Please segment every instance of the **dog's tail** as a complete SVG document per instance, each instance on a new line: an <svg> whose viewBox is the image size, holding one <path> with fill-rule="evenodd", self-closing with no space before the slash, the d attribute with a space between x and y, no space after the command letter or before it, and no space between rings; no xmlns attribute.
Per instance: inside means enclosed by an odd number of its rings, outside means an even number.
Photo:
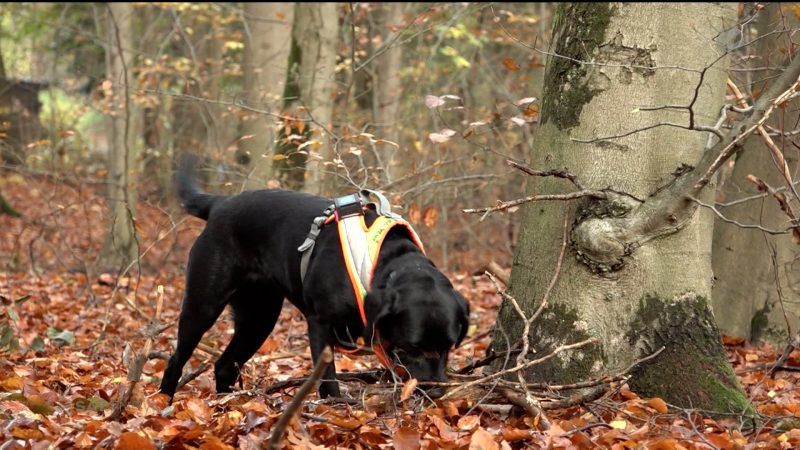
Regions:
<svg viewBox="0 0 800 450"><path fill-rule="evenodd" d="M200 159L194 154L186 153L183 154L179 163L177 179L177 184L178 194L184 209L188 214L207 221L214 205L220 196L204 193L200 188L195 177L195 169Z"/></svg>

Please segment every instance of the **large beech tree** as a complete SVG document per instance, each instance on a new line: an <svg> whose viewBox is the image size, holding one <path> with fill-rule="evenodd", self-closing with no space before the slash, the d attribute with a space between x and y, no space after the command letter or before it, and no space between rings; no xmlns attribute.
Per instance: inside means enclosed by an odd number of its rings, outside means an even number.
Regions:
<svg viewBox="0 0 800 450"><path fill-rule="evenodd" d="M663 348L658 355L635 367L629 382L632 389L644 396L659 396L673 404L720 411L751 412L726 357L710 306L712 282L711 253L713 214L692 200L711 201L714 173L773 107L773 101L796 81L800 65L792 66L761 95L751 114L746 115L727 133L712 129L720 115L725 94L729 51L738 43L736 7L730 4L559 4L547 64L539 128L529 165L534 169L559 169L574 180L545 176L533 177L527 187L532 200L560 198L565 201L528 201L522 210L519 242L514 258L509 291L529 318L547 295L548 304L529 331L530 344L539 356L561 345L596 337L599 343L563 353L527 371L528 380L568 382L621 370ZM499 353L511 343L518 347L524 324L510 302L504 302L492 348ZM566 257L558 264L566 224ZM706 147L712 131L718 136Z"/></svg>

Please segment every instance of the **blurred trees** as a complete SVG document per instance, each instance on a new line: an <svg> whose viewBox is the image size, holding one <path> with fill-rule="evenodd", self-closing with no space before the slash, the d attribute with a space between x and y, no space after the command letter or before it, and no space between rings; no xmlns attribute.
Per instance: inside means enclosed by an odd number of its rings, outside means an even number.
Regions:
<svg viewBox="0 0 800 450"><path fill-rule="evenodd" d="M263 188L272 175L273 149L275 137L275 117L281 110L286 74L290 64L289 60L295 7L293 3L245 3L243 11L244 16L243 103L248 107L242 114L241 131L238 140L238 161L248 169L246 188Z"/></svg>
<svg viewBox="0 0 800 450"><path fill-rule="evenodd" d="M132 3L108 3L106 30L107 78L103 83L106 98L111 141L108 163L109 220L99 265L104 270L121 271L138 258L139 246L135 225L138 184L138 177L140 172L142 142L140 109L138 103L134 102L135 76L134 60L136 44L134 38L134 9Z"/></svg>
<svg viewBox="0 0 800 450"><path fill-rule="evenodd" d="M733 165L723 177L717 195L717 206L722 215L716 218L712 252L715 281L713 293L715 315L722 330L727 334L744 337L754 342L770 342L779 346L785 344L800 327L800 281L798 269L797 229L788 228L799 201L793 180L798 162L798 147L791 133L800 119L796 107L783 107L767 121L771 145L766 144L764 136L757 134L748 138ZM743 93L744 102L763 91L774 77L778 76L795 57L797 45L791 33L800 26L797 15L788 5L776 4L767 5L745 38L754 42L742 55L750 59L755 70L736 72L731 76Z"/></svg>

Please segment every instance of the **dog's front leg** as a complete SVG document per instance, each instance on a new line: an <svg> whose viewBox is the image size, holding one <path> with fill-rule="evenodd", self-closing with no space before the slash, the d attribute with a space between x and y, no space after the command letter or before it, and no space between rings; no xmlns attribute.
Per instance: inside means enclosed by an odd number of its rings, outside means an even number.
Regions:
<svg viewBox="0 0 800 450"><path fill-rule="evenodd" d="M332 332L331 325L322 321L316 316L308 317L308 326L310 345L313 364L317 364L326 345L328 345L328 340ZM319 394L321 398L332 397L341 397L338 382L336 378L335 362L331 362L323 373L322 380L319 389Z"/></svg>

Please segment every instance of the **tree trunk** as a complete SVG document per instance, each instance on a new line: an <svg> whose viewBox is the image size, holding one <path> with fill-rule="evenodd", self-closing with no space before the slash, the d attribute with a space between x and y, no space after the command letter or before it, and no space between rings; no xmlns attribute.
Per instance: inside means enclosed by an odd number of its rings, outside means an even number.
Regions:
<svg viewBox="0 0 800 450"><path fill-rule="evenodd" d="M245 25L244 78L244 96L243 103L255 109L277 114L281 105L281 96L284 90L291 40L291 30L294 14L294 3L244 3ZM236 156L238 161L245 165L248 172L245 187L250 189L263 188L272 175L272 150L274 143L275 117L257 111L245 111L240 127L240 138Z"/></svg>
<svg viewBox="0 0 800 450"><path fill-rule="evenodd" d="M133 58L134 39L132 23L134 12L132 3L108 3L107 44L107 56L108 78L112 86L112 97L110 101L110 126L112 133L112 142L108 162L109 202L110 215L108 228L103 249L100 256L99 265L102 270L122 270L138 257L138 243L134 222L136 214L137 182L140 148L139 115L135 104L131 99L134 87Z"/></svg>
<svg viewBox="0 0 800 450"><path fill-rule="evenodd" d="M789 234L774 235L755 229L745 229L717 218L715 225L712 251L715 282L713 293L714 313L721 330L727 334L746 338L754 342L765 341L780 345L786 344L788 337L787 321L792 330L797 331L800 326L800 305L796 287L800 281L796 269L798 249ZM752 136L745 142L743 151L736 160L731 176L723 185L719 202L724 203L758 194L758 190L754 184L746 180L747 175L754 175L774 188L785 187L786 181L761 136ZM789 31L800 26L800 22L795 14L782 14L780 4L770 4L759 14L758 35L762 36L755 65L760 66L774 65L783 58L782 51L788 46L788 34L774 32L784 27ZM786 227L787 218L774 197L770 196L720 209L726 218L742 224L757 224L768 229L781 229ZM780 130L789 131L796 126L800 117L796 108L783 108L768 120L768 125ZM797 153L788 141L777 136L774 141L781 149L790 168L797 167ZM764 74L758 73L755 78L771 78L776 73Z"/></svg>
<svg viewBox="0 0 800 450"><path fill-rule="evenodd" d="M551 53L558 55L547 62L541 117L532 165L535 169L566 168L587 188L603 192L572 203L529 203L523 208L520 235L512 269L510 291L530 317L549 291L549 305L531 328L530 345L542 356L557 347L593 336L599 339L599 345L575 350L533 368L526 376L539 381L569 382L620 370L664 347L662 353L635 369L629 385L642 396L660 396L672 404L722 411L750 411L725 354L710 308L712 215L686 200L684 191L707 200L711 194L699 180L710 162L700 161L708 134L664 125L619 138L609 138L661 122L688 124L687 110L667 109L644 112L639 107L690 104L700 79L699 71L717 61L706 73L693 109L695 123L712 126L721 110L726 84L727 58L718 61L726 43L712 40L728 27L735 25L736 11L734 5L692 4L572 4L559 4L555 19ZM522 336L523 322L506 301L501 309L500 324L491 347L496 351L505 350L506 332L513 343ZM527 187L534 194L564 193L570 186L564 179L534 178ZM554 288L548 291L562 246L562 229L566 218L570 243ZM575 60L592 60L595 64L579 64ZM695 172L682 165L697 164Z"/></svg>
<svg viewBox="0 0 800 450"><path fill-rule="evenodd" d="M284 132L277 151L284 155L284 159L275 162L283 187L298 190L305 188L309 192L321 194L329 191L333 178L327 174L332 171L333 144L327 131L331 129L335 90L335 74L338 37L338 3L298 3L293 32L293 63L289 69L285 110L302 107L303 111L292 112L299 118L312 120L302 124L300 130L293 126L293 134L299 134L320 143L303 148L312 157L308 158L303 151L298 153L298 144L283 141L286 137Z"/></svg>
<svg viewBox="0 0 800 450"><path fill-rule="evenodd" d="M404 3L377 3L375 17L375 25L382 38L382 46L389 46L386 50L376 58L376 78L373 83L375 99L374 118L377 127L376 136L399 145L399 122L398 114L402 92L402 85L399 73L401 69L403 49L399 42L393 39L399 31L393 31L389 28L401 26ZM391 145L383 144L381 155L385 173L385 182L390 183L397 178L398 164L397 152L399 148Z"/></svg>

